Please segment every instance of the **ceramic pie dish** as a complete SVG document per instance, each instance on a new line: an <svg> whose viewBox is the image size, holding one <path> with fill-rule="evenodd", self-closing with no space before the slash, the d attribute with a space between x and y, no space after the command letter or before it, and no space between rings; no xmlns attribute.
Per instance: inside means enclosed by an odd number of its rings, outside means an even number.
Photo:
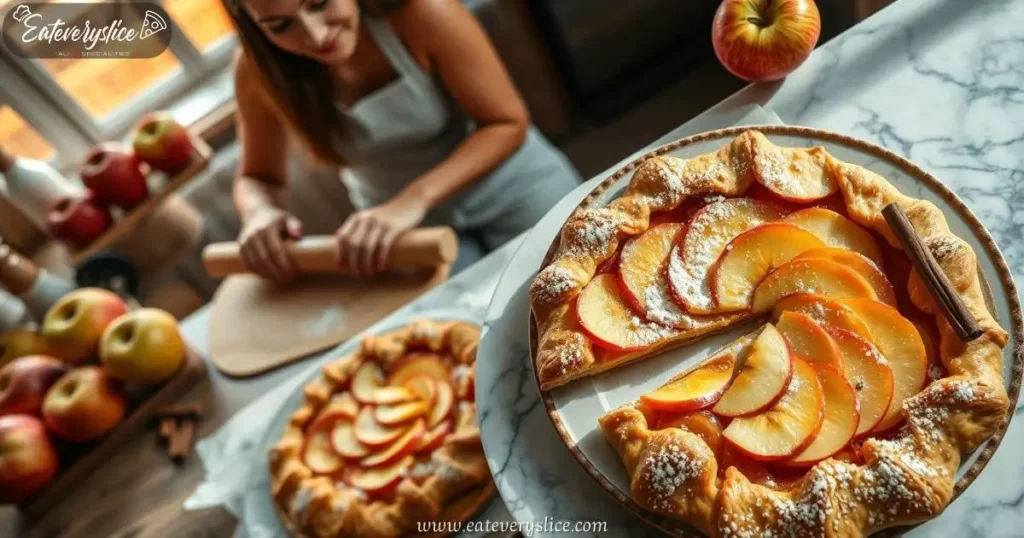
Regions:
<svg viewBox="0 0 1024 538"><path fill-rule="evenodd" d="M304 385L301 404L289 417L279 440L269 450L269 483L274 506L284 527L295 536L398 536L416 533L418 522L438 521L466 494L489 484L490 476L480 442L473 398L473 374L480 328L463 321L433 321L423 319L391 332L364 338L355 352L325 364L320 377Z"/></svg>
<svg viewBox="0 0 1024 538"><path fill-rule="evenodd" d="M680 533L694 528L709 535L862 535L935 517L981 470L1009 422L1008 406L1018 393L1020 312L1012 279L990 237L956 197L916 166L880 148L839 135L783 126L716 131L670 144L629 165L598 188L568 220L531 289L534 371L554 423L576 456L603 487L640 514ZM956 337L901 251L880 210L891 202L901 206L983 329L982 337L965 344ZM693 370L694 358L724 345L723 350ZM751 333L735 341L710 334L726 331ZM997 306L985 292L991 279L998 281ZM1015 332L1013 346L994 314ZM955 211L949 220L937 203ZM614 369L641 360L635 368Z"/></svg>

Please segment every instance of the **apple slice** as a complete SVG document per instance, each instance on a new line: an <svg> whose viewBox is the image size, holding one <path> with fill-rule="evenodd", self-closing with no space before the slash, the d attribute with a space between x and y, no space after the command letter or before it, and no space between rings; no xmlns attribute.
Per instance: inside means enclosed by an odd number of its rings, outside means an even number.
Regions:
<svg viewBox="0 0 1024 538"><path fill-rule="evenodd" d="M425 375L437 381L448 381L451 377L450 369L440 357L432 354L422 354L420 355L411 355L401 361L392 369L388 379L388 384L394 386L403 386L412 378L419 375Z"/></svg>
<svg viewBox="0 0 1024 538"><path fill-rule="evenodd" d="M841 367L841 356L838 348L823 328L808 315L796 312L786 311L781 314L776 326L789 346L790 350L797 356L811 363L818 362L832 365L837 368Z"/></svg>
<svg viewBox="0 0 1024 538"><path fill-rule="evenodd" d="M792 374L792 366L791 353L786 342L775 326L767 323L748 350L740 351L749 355L731 384L712 409L714 413L729 417L743 416L757 413L769 407L779 399L785 392Z"/></svg>
<svg viewBox="0 0 1024 538"><path fill-rule="evenodd" d="M365 467L375 467L389 464L411 453L418 444L420 439L427 429L422 419L417 419L415 423L409 428L398 438L385 448L366 457L360 460L360 466Z"/></svg>
<svg viewBox="0 0 1024 538"><path fill-rule="evenodd" d="M842 328L864 338L870 337L867 327L851 309L833 299L820 295L805 293L797 293L782 298L776 304L773 310L774 319L780 319L783 312L791 311L808 315L823 327L828 326Z"/></svg>
<svg viewBox="0 0 1024 538"><path fill-rule="evenodd" d="M403 385L414 393L419 399L425 402L429 405L433 403L436 392L436 383L432 377L424 374L420 374L412 377Z"/></svg>
<svg viewBox="0 0 1024 538"><path fill-rule="evenodd" d="M439 448L443 443L447 435L451 433L453 429L452 422L447 419L426 432L420 439L417 445L414 449L414 453L430 453Z"/></svg>
<svg viewBox="0 0 1024 538"><path fill-rule="evenodd" d="M874 290L879 300L892 306L896 306L896 296L892 285L876 264L862 254L849 250L832 247L828 247L820 249L815 249L802 253L794 259L817 258L824 258L849 268L858 273Z"/></svg>
<svg viewBox="0 0 1024 538"><path fill-rule="evenodd" d="M355 435L358 441L372 448L380 447L391 443L405 432L408 427L396 426L385 426L376 421L374 417L375 411L372 406L365 406L360 411L356 419L355 426Z"/></svg>
<svg viewBox="0 0 1024 538"><path fill-rule="evenodd" d="M810 443L822 424L824 403L822 387L813 368L803 360L793 359L793 371L790 382L781 398L765 412L749 417L734 418L722 434L730 444L752 458L763 461L772 461L784 459L801 452Z"/></svg>
<svg viewBox="0 0 1024 538"><path fill-rule="evenodd" d="M787 148L765 143L754 143L753 148L752 170L756 181L783 199L796 202L806 203L826 197L838 191L838 182L829 171L826 165L824 149L820 148Z"/></svg>
<svg viewBox="0 0 1024 538"><path fill-rule="evenodd" d="M725 355L714 358L681 377L662 386L654 391L641 396L640 400L654 410L672 412L686 412L702 409L715 404L728 387L732 380L735 357L731 352Z"/></svg>
<svg viewBox="0 0 1024 538"><path fill-rule="evenodd" d="M722 424L708 409L679 415L671 415L659 421L656 425L656 429L664 429L676 427L684 429L700 437L715 454L717 458L722 452Z"/></svg>
<svg viewBox="0 0 1024 538"><path fill-rule="evenodd" d="M345 482L372 497L378 497L386 495L400 483L414 463L414 456L408 455L397 460L390 465L368 468L354 468L344 478Z"/></svg>
<svg viewBox="0 0 1024 538"><path fill-rule="evenodd" d="M877 432L884 431L897 425L903 420L902 411L904 401L921 390L927 378L928 361L924 344L915 326L894 308L881 302L865 299L848 298L840 300L843 304L851 308L868 328L871 335L869 339L888 362L893 374L893 397L886 414L873 431Z"/></svg>
<svg viewBox="0 0 1024 538"><path fill-rule="evenodd" d="M384 426L390 426L403 424L422 416L430 410L428 403L421 400L391 405L381 405L377 406L374 414L374 419L380 424Z"/></svg>
<svg viewBox="0 0 1024 538"><path fill-rule="evenodd" d="M674 327L684 327L689 325L690 320L680 308L671 300L664 269L668 257L678 236L684 228L684 224L674 223L667 223L650 228L640 235L628 241L623 248L618 273L618 281L625 297L637 311L643 313L648 320Z"/></svg>
<svg viewBox="0 0 1024 538"><path fill-rule="evenodd" d="M370 454L370 447L359 442L355 434L355 427L352 421L348 420L340 420L335 424L330 433L330 440L335 453L347 459L360 459Z"/></svg>
<svg viewBox="0 0 1024 538"><path fill-rule="evenodd" d="M859 421L854 435L859 438L873 431L886 414L893 395L893 373L888 363L869 341L847 330L827 325L825 329L836 344L843 357L843 371L846 378L854 388L860 413Z"/></svg>
<svg viewBox="0 0 1024 538"><path fill-rule="evenodd" d="M671 251L666 269L671 294L675 302L693 314L708 314L715 311L710 287L710 270L730 242L740 234L756 226L782 217L787 211L778 204L746 198L724 200L707 205L695 214L686 231Z"/></svg>
<svg viewBox="0 0 1024 538"><path fill-rule="evenodd" d="M824 246L820 240L809 232L791 224L769 223L755 227L737 236L728 246L713 268L711 276L711 288L716 307L715 312L724 312L750 309L754 290L763 279L776 268L785 264L804 251Z"/></svg>
<svg viewBox="0 0 1024 538"><path fill-rule="evenodd" d="M312 472L319 475L335 473L342 469L344 462L334 451L330 441L330 431L319 429L310 432L307 436L303 450L303 461Z"/></svg>
<svg viewBox="0 0 1024 538"><path fill-rule="evenodd" d="M820 429L810 444L786 463L801 466L810 465L829 457L836 453L846 446L854 436L859 423L858 398L853 386L849 383L843 373L831 365L823 363L808 363L815 371L822 388L824 399L823 420Z"/></svg>
<svg viewBox="0 0 1024 538"><path fill-rule="evenodd" d="M764 278L757 286L753 294L752 311L758 313L770 311L781 298L797 293L812 293L834 298L857 297L873 299L877 297L872 287L856 272L840 264L825 259L812 258L800 260L795 260L781 266Z"/></svg>
<svg viewBox="0 0 1024 538"><path fill-rule="evenodd" d="M870 233L849 219L840 214L830 210L818 207L812 207L789 214L781 221L794 224L811 232L827 245L857 252L865 256L878 266L882 266L882 256L880 248Z"/></svg>
<svg viewBox="0 0 1024 538"><path fill-rule="evenodd" d="M436 384L437 393L429 412L427 416L427 426L432 428L436 426L449 416L454 406L455 400L453 389L449 383L445 382L441 382Z"/></svg>
<svg viewBox="0 0 1024 538"><path fill-rule="evenodd" d="M315 418L310 422L309 430L320 429L330 430L338 420L347 420L351 422L356 416L359 410L359 403L348 393L334 394L317 414Z"/></svg>
<svg viewBox="0 0 1024 538"><path fill-rule="evenodd" d="M609 274L595 276L580 293L576 302L576 315L582 328L598 346L614 351L633 351L647 348L659 340L676 334L675 330L640 319L622 298L614 276Z"/></svg>
<svg viewBox="0 0 1024 538"><path fill-rule="evenodd" d="M374 391L372 397L374 403L388 405L410 402L418 399L418 395L406 387L400 386L386 386L378 388Z"/></svg>
<svg viewBox="0 0 1024 538"><path fill-rule="evenodd" d="M374 362L367 361L362 363L353 375L350 390L355 399L362 403L375 403L375 392L384 385L384 374L380 367Z"/></svg>

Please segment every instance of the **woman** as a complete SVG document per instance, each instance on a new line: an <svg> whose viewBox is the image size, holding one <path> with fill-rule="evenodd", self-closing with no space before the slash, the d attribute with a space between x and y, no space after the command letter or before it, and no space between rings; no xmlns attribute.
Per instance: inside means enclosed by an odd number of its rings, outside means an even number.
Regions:
<svg viewBox="0 0 1024 538"><path fill-rule="evenodd" d="M364 1L350 0L225 0L238 30L243 50L236 69L239 134L242 150L240 174L235 185L235 202L244 223L240 238L244 260L252 270L268 278L285 281L295 275L295 267L283 247L284 240L301 236L300 222L280 208L281 192L286 186L287 133L294 136L318 159L342 167L342 178L357 209L336 232L345 267L358 277L379 271L398 235L421 224L448 224L460 231L460 267L529 228L579 181L569 162L530 125L524 104L480 25L457 0Z"/></svg>

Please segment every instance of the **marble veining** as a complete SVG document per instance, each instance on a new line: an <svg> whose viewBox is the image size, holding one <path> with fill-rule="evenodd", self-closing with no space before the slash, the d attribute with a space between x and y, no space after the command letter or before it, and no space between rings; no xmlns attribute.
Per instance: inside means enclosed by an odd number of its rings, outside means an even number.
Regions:
<svg viewBox="0 0 1024 538"><path fill-rule="evenodd" d="M813 126L841 132L879 144L920 164L960 195L991 232L1007 259L1018 287L1024 282L1024 27L1024 0L903 0L880 12L818 49L798 71L780 83L751 86L710 109L703 118L718 118L743 107L757 104L778 114L788 124ZM607 519L611 535L658 535L640 521L624 513L577 464L557 436L538 397L524 340L507 337L486 339L480 356L486 358L490 352L505 356L485 386L478 386L481 425L490 464L510 512L519 520L566 519ZM978 480L939 517L913 530L912 536L1010 537L1024 535L1024 459L1017 453L1024 442L1024 426L1019 419L1012 423L1001 446ZM499 287L488 310L484 332L504 335L525 333L526 303L512 300L522 288L503 292ZM545 231L558 226L599 177L576 191L536 227ZM537 265L512 263L501 278L515 278L526 286ZM1024 409L1019 403L1015 415Z"/></svg>

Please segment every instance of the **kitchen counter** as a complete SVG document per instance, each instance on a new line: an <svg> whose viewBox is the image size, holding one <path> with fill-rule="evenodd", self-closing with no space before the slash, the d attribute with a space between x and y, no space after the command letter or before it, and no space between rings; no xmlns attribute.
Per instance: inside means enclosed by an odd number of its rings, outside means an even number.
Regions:
<svg viewBox="0 0 1024 538"><path fill-rule="evenodd" d="M960 195L991 232L1006 257L1018 286L1024 273L1024 35L1024 2L1007 0L964 2L957 0L903 0L872 16L814 52L808 61L783 82L748 86L666 137L663 142L698 131L732 125L755 105L776 113L787 124L813 126L868 140L907 157L934 174ZM480 389L490 397L480 402L482 429L497 481L512 515L522 521L542 521L545 517L574 520L607 520L612 534L643 535L643 523L622 511L577 464L567 451L547 448L561 444L537 395L532 372L513 358L501 363L492 385ZM977 480L938 517L909 533L914 536L1020 536L1024 517L1024 484L1017 478L1024 475L1024 462L1017 453L1024 440L1024 426L1018 417L1006 433L1001 446ZM496 294L486 325L508 322L511 327L525 323L526 306L508 300L523 294ZM529 282L528 268L516 266L508 269L506 277L518 279L507 287L518 291ZM524 341L495 341L494 346L522 346L521 363L529 360Z"/></svg>

